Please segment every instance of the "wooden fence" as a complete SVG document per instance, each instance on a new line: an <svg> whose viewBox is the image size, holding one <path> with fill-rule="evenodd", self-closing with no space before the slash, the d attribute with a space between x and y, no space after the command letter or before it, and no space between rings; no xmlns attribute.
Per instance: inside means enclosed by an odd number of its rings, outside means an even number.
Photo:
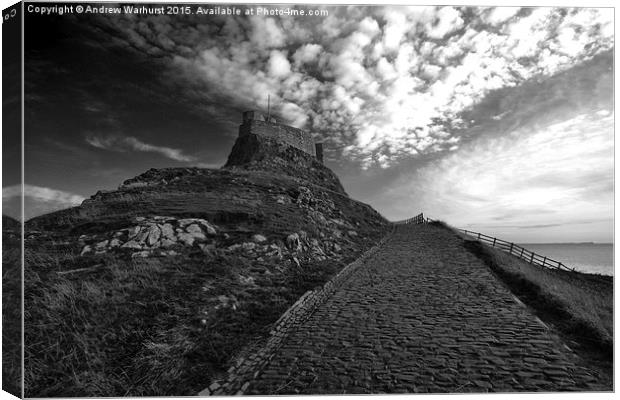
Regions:
<svg viewBox="0 0 620 400"><path fill-rule="evenodd" d="M407 224L422 224L430 222L430 220L425 219L423 213L420 213L414 217L401 221L400 221L394 223L400 225Z"/></svg>
<svg viewBox="0 0 620 400"><path fill-rule="evenodd" d="M567 267L563 263L542 255L537 254L514 243L506 241L477 232L457 228L457 230L475 238L479 241L518 257L532 264L547 268L563 269L569 271L575 271L575 269ZM434 220L424 217L422 212L414 217L401 221L395 222L395 224L424 224L434 222Z"/></svg>
<svg viewBox="0 0 620 400"><path fill-rule="evenodd" d="M514 243L506 241L477 232L461 229L457 230L475 238L481 242L488 244L495 248L502 250L520 258L532 264L548 268L562 269L570 271L574 271L574 268L570 268L564 265L563 263L533 252L522 247Z"/></svg>

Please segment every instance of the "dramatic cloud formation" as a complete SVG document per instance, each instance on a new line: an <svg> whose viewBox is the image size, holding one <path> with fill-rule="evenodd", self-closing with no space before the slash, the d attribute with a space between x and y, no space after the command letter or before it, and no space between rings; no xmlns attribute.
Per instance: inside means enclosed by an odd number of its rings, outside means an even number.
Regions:
<svg viewBox="0 0 620 400"><path fill-rule="evenodd" d="M86 198L79 195L49 188L45 187L35 186L26 184L24 187L25 218L26 220L34 216L59 210L78 205ZM20 210L21 204L22 189L21 185L15 185L2 188L3 209L2 213L21 220Z"/></svg>
<svg viewBox="0 0 620 400"><path fill-rule="evenodd" d="M419 163L411 170L404 169L397 178L374 196L374 203L386 204L385 213L395 218L411 214L414 209L424 210L429 216L439 216L455 225L497 234L516 241L580 241L585 237L599 241L611 241L613 213L613 117L611 54L604 54L561 74L544 80L494 92L465 116L477 122L468 132L473 136L449 154Z"/></svg>
<svg viewBox="0 0 620 400"><path fill-rule="evenodd" d="M156 17L136 19L132 17L102 21L119 34L117 38L141 51L166 58L171 73L183 75L188 86L201 87L199 96L208 99L223 98L239 107L264 106L269 92L275 110L288 122L312 131L340 151L336 155L359 161L365 167L394 165L400 158L456 150L461 130L469 128L470 122L459 115L480 101L492 90L516 86L538 75L552 75L613 46L613 9L420 7L352 7L328 8L329 16L312 18L229 18L212 25L193 25L184 20Z"/></svg>
<svg viewBox="0 0 620 400"><path fill-rule="evenodd" d="M185 162L195 161L195 158L184 154L182 150L160 146L157 146L145 143L134 137L128 136L90 136L86 138L86 142L94 147L107 150L123 152L130 151L151 152L158 153L168 158L176 161Z"/></svg>

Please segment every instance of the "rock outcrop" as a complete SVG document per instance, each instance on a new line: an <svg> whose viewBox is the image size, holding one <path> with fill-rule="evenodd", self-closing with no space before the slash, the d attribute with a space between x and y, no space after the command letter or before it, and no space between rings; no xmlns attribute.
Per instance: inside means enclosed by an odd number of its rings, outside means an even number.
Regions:
<svg viewBox="0 0 620 400"><path fill-rule="evenodd" d="M216 227L204 219L196 218L179 219L172 217L155 216L150 218L140 217L135 218L136 226L98 235L82 235L78 239L82 248L80 255L93 254L100 254L115 250L132 250L132 257L146 257L154 255L166 256L179 254L173 248L181 246L186 246L190 247L197 243L202 249L211 243L208 239L214 237L217 233Z"/></svg>

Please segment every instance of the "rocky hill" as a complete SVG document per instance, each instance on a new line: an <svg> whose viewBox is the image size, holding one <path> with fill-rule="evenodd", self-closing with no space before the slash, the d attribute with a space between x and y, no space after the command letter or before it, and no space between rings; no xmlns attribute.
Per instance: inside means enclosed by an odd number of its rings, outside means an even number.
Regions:
<svg viewBox="0 0 620 400"><path fill-rule="evenodd" d="M306 291L320 285L380 239L388 230L388 222L369 206L349 198L336 175L311 156L299 150L256 135L248 135L237 140L224 168L218 170L197 168L152 169L123 183L116 191L98 192L79 206L26 221L26 343L26 396L61 396L176 395L194 394L227 369L230 360L246 345L261 338L287 307ZM84 371L83 375L76 377L74 371ZM99 368L86 368L94 362Z"/></svg>

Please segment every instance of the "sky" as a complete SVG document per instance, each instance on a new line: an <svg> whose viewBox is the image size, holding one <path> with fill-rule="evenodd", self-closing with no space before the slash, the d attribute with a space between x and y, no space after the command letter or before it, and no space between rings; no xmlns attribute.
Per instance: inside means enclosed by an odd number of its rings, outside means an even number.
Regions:
<svg viewBox="0 0 620 400"><path fill-rule="evenodd" d="M269 93L273 110L281 121L309 131L324 144L326 165L336 172L350 196L370 204L390 220L404 219L420 213L462 227L519 242L609 242L613 241L614 150L613 61L614 39L613 8L576 8L348 6L295 6L295 10L324 11L318 16L247 16L92 14L41 15L25 13L25 92L26 218L78 204L99 190L113 190L123 181L152 168L187 166L216 168L224 164L236 137L243 110L265 109ZM17 181L3 177L3 212L14 216L19 195ZM276 10L294 6L273 5L266 8ZM256 6L235 5L243 11Z"/></svg>

